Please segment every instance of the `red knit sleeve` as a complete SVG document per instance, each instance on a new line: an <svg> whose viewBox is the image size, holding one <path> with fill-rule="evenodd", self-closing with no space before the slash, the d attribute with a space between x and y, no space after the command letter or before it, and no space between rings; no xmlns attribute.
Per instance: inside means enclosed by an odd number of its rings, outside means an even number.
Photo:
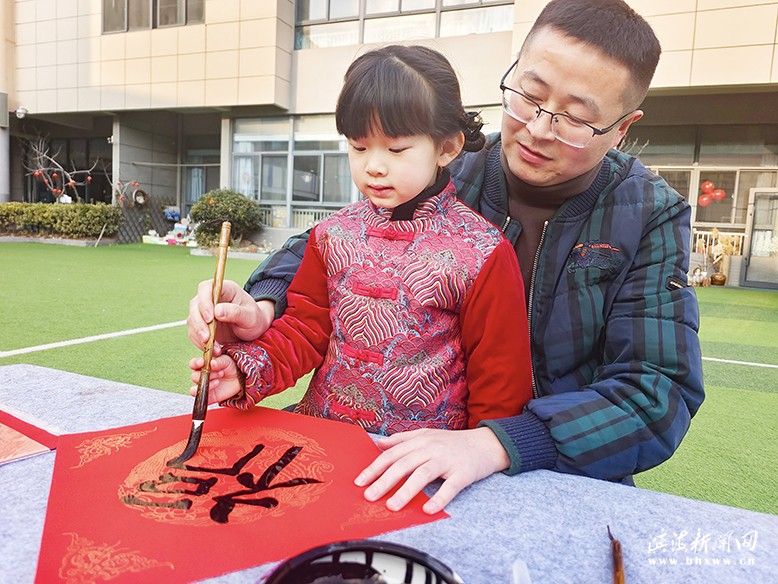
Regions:
<svg viewBox="0 0 778 584"><path fill-rule="evenodd" d="M465 300L461 312L462 339L467 361L466 372L469 391L468 405L469 427L475 427L480 421L518 415L532 395L530 348L527 316L523 282L514 250L507 240L503 240L495 249L482 268Z"/></svg>

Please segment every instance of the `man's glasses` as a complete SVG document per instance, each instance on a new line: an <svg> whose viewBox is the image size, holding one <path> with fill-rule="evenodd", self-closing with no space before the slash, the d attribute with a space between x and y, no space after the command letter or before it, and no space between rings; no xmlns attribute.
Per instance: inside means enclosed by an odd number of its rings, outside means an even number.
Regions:
<svg viewBox="0 0 778 584"><path fill-rule="evenodd" d="M502 105L506 113L517 121L527 124L540 117L544 113L551 117L551 132L556 139L570 146L577 148L584 148L596 136L606 134L612 130L633 111L628 112L622 116L615 122L605 128L599 129L566 113L554 113L542 108L536 101L523 93L505 85L506 80L518 63L516 59L500 80L500 88L502 92Z"/></svg>

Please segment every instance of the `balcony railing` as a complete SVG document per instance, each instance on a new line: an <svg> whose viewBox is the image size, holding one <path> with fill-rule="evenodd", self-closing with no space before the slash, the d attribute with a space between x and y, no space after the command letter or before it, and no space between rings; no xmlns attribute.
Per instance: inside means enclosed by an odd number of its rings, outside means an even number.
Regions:
<svg viewBox="0 0 778 584"><path fill-rule="evenodd" d="M716 237L712 231L700 230L695 228L693 231L693 250L695 253L706 254L716 243ZM718 235L720 237L725 236L731 238L734 249L733 255L742 255L743 253L745 234L737 232L727 232L719 230Z"/></svg>

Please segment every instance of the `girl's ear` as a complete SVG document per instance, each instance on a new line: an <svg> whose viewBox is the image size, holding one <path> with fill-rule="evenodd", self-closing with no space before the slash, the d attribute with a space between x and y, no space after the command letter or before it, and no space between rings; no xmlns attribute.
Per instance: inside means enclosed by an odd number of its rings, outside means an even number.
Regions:
<svg viewBox="0 0 778 584"><path fill-rule="evenodd" d="M445 167L457 157L463 149L464 143L464 136L462 132L458 132L457 134L446 139L439 145L438 162L438 167Z"/></svg>

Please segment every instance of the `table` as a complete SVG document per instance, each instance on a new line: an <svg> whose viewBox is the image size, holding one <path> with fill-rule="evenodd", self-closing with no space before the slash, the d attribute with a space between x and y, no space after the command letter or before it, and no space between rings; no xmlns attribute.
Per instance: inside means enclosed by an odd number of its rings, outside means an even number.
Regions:
<svg viewBox="0 0 778 584"><path fill-rule="evenodd" d="M607 524L622 544L627 583L754 583L778 582L778 517L590 479L545 471L537 471L512 477L496 474L466 489L446 508L452 518L382 535L376 538L411 546L433 555L454 569L468 583L510 583L511 566L516 558L526 561L533 583L605 583L611 581L611 563ZM191 412L191 397L29 365L0 366L0 409L59 434L107 429ZM0 583L32 583L35 573L55 456L52 452L0 466L0 484L5 494L0 503ZM267 565L207 580L214 583L252 583L269 570Z"/></svg>

